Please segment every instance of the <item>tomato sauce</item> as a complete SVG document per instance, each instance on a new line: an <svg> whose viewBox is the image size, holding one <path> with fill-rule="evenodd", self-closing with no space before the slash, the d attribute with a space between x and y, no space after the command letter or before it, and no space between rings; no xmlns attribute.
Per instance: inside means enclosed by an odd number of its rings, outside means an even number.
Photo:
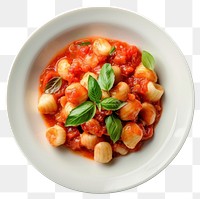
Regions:
<svg viewBox="0 0 200 199"><path fill-rule="evenodd" d="M39 80L39 95L41 96L45 91L46 86L51 79L55 77L60 77L58 70L58 62L62 59L67 59L70 65L66 79L62 79L62 85L58 91L52 94L58 106L57 111L53 114L42 114L45 122L48 127L54 126L56 124L64 128L66 132L66 141L64 145L68 148L88 158L93 159L94 151L86 149L81 143L81 134L85 131L97 135L101 140L105 140L111 144L112 148L116 147L108 134L105 123L105 118L113 113L111 111L97 109L94 119L99 123L85 123L78 127L65 127L64 123L66 119L63 115L63 110L69 98L66 92L66 88L71 84L75 82L80 82L86 72L92 72L98 76L101 69L104 63L109 63L113 66L118 66L121 71L121 81L126 82L130 89L129 100L133 100L138 99L141 103L145 102L144 96L147 91L147 85L149 81L146 77L139 78L135 77L134 74L136 68L141 62L141 57L142 55L140 51L136 46L127 44L127 43L111 39L106 39L115 50L107 56L101 55L96 55L93 50L93 44L96 38L97 37L89 37L91 38L82 39L72 42L59 52L49 63L45 68L42 73ZM139 116L134 120L141 128L143 132L143 139L138 143L134 149L130 149L124 145L120 139L117 143L123 147L129 152L135 152L141 149L146 141L153 137L155 127L159 120L162 112L161 100L152 103L156 111L156 118L153 124L146 126ZM113 157L119 156L119 153L113 152ZM122 121L122 125L126 125L126 121ZM79 96L75 97L79 99ZM83 45L88 44L90 45Z"/></svg>

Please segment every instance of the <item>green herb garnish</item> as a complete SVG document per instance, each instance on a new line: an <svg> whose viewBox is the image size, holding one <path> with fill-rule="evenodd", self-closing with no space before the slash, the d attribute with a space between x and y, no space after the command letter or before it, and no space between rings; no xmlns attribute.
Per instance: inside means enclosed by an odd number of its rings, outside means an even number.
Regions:
<svg viewBox="0 0 200 199"><path fill-rule="evenodd" d="M94 78L90 75L88 79L88 95L91 101L95 102L96 103L100 103L101 98L102 96L102 92L100 87L96 79Z"/></svg>
<svg viewBox="0 0 200 199"><path fill-rule="evenodd" d="M142 64L147 68L151 70L154 70L155 62L154 58L150 53L146 51L142 51Z"/></svg>
<svg viewBox="0 0 200 199"><path fill-rule="evenodd" d="M71 111L66 121L65 126L75 126L79 125L88 121L94 117L96 111L96 107L94 103L90 101L87 101L83 103Z"/></svg>
<svg viewBox="0 0 200 199"><path fill-rule="evenodd" d="M50 94L54 93L58 91L62 85L62 78L60 77L55 77L53 78L49 81L45 87L45 91L44 92L48 94Z"/></svg>
<svg viewBox="0 0 200 199"><path fill-rule="evenodd" d="M111 97L101 100L102 96L102 91L101 89L108 91L112 88L115 79L114 72L110 64L106 63L107 64L104 64L100 72L99 76L98 81L94 78L91 76L89 76L88 81L88 93L89 99L92 101L87 101L83 103L77 107L72 110L66 120L65 126L76 126L84 123L88 121L93 118L96 112L96 105L100 111L102 108L106 110L110 110L114 111L118 110L126 104L126 103ZM106 118L106 126L111 137L111 138L114 142L118 140L120 135L121 131L121 123L120 119L118 119L116 115L112 115Z"/></svg>
<svg viewBox="0 0 200 199"><path fill-rule="evenodd" d="M120 136L121 136L122 128L123 128L122 125L121 121L118 117L117 115L113 114L109 116L105 119L106 125L106 126L108 133L109 134L111 139L114 143L119 140Z"/></svg>
<svg viewBox="0 0 200 199"><path fill-rule="evenodd" d="M100 74L98 78L98 82L101 88L102 89L106 91L109 91L113 86L115 78L114 72L111 66L111 64L107 63L105 63L102 68L100 72Z"/></svg>
<svg viewBox="0 0 200 199"><path fill-rule="evenodd" d="M91 44L91 42L87 41L85 42L78 43L78 45L82 46L86 46Z"/></svg>
<svg viewBox="0 0 200 199"><path fill-rule="evenodd" d="M101 104L102 108L104 108L106 110L111 110L115 111L123 107L126 103L127 102L121 102L120 100L110 97L108 98L104 98L106 99L102 100Z"/></svg>
<svg viewBox="0 0 200 199"><path fill-rule="evenodd" d="M109 55L112 55L115 51L116 50L115 46L112 46L111 51L110 49Z"/></svg>

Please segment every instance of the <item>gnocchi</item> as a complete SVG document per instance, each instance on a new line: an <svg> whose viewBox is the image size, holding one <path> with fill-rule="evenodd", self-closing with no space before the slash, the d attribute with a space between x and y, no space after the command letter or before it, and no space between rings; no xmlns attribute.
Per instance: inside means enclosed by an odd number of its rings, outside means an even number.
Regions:
<svg viewBox="0 0 200 199"><path fill-rule="evenodd" d="M88 97L88 93L85 87L84 87L79 83L73 83L71 84L67 87L65 91L65 95L67 98L68 102L72 102L71 103L79 105L80 104L86 101Z"/></svg>
<svg viewBox="0 0 200 199"><path fill-rule="evenodd" d="M91 72L86 72L83 76L81 80L80 79L80 84L83 86L87 89L88 89L88 80L89 76L91 76L96 79L97 79L97 75Z"/></svg>
<svg viewBox="0 0 200 199"><path fill-rule="evenodd" d="M48 94L42 94L39 100L38 106L38 110L43 114L50 114L54 113L57 109L57 104L53 96L54 95Z"/></svg>
<svg viewBox="0 0 200 199"><path fill-rule="evenodd" d="M93 150L94 150L95 145L98 143L99 139L96 135L88 134L90 133L83 132L80 137L81 137L81 144L88 149Z"/></svg>
<svg viewBox="0 0 200 199"><path fill-rule="evenodd" d="M64 144L66 140L66 132L63 128L58 125L54 125L54 126L47 129L46 134L47 139L51 145L57 147Z"/></svg>
<svg viewBox="0 0 200 199"><path fill-rule="evenodd" d="M128 97L128 93L130 93L130 89L127 83L123 82L119 82L114 88L112 88L110 92L111 96L112 97L122 101L126 101Z"/></svg>
<svg viewBox="0 0 200 199"><path fill-rule="evenodd" d="M140 64L140 65L136 67L134 75L136 78L146 78L150 81L155 82L157 82L157 76L155 72L154 71L147 68L142 64Z"/></svg>
<svg viewBox="0 0 200 199"><path fill-rule="evenodd" d="M84 131L94 135L101 136L100 134L101 126L99 122L98 120L97 122L97 120L93 118L93 119L90 120L81 125L81 126L83 130Z"/></svg>
<svg viewBox="0 0 200 199"><path fill-rule="evenodd" d="M96 67L97 66L99 62L98 57L94 54L90 54L92 55L86 55L84 62L84 64L88 65L92 68Z"/></svg>
<svg viewBox="0 0 200 199"><path fill-rule="evenodd" d="M68 68L69 70L70 65L67 59L63 58L64 59L59 60L57 64L57 69L58 73L63 79L67 80L69 73Z"/></svg>
<svg viewBox="0 0 200 199"><path fill-rule="evenodd" d="M70 113L76 106L76 105L70 102L67 102L61 112L61 115L64 120L65 121Z"/></svg>
<svg viewBox="0 0 200 199"><path fill-rule="evenodd" d="M144 121L146 125L150 125L154 123L156 118L156 111L155 107L152 104L145 102L143 103L142 104L142 108L139 114L140 118Z"/></svg>
<svg viewBox="0 0 200 199"><path fill-rule="evenodd" d="M121 119L122 120L126 121L131 120L135 120L139 113L142 108L141 102L135 99L134 101L127 101L127 104L120 109L119 112L119 116Z"/></svg>
<svg viewBox="0 0 200 199"><path fill-rule="evenodd" d="M129 123L128 123L123 127L122 131L121 138L123 142L128 148L133 149L134 149L141 139L142 139L143 133L142 129L135 123L131 122Z"/></svg>
<svg viewBox="0 0 200 199"><path fill-rule="evenodd" d="M122 144L115 143L113 146L113 150L121 155L126 155L128 152L128 150L126 146Z"/></svg>
<svg viewBox="0 0 200 199"><path fill-rule="evenodd" d="M111 47L110 43L106 40L102 38L99 38L95 40L93 44L93 50L96 55L101 55L105 56L109 55L109 53L112 47Z"/></svg>
<svg viewBox="0 0 200 199"><path fill-rule="evenodd" d="M95 145L94 152L94 159L96 162L103 163L107 163L111 161L112 157L112 149L111 145L107 142L99 142L99 143Z"/></svg>
<svg viewBox="0 0 200 199"><path fill-rule="evenodd" d="M162 86L158 84L151 82L150 81L147 85L147 89L148 89L145 95L145 97L148 101L152 102L156 102L156 101L160 100L164 92L164 90Z"/></svg>
<svg viewBox="0 0 200 199"><path fill-rule="evenodd" d="M122 77L121 70L119 66L113 65L112 68L114 72L115 78L115 82L114 83L116 84L120 82L121 80L122 82Z"/></svg>
<svg viewBox="0 0 200 199"><path fill-rule="evenodd" d="M46 138L51 145L55 147L63 145L67 148L76 151L85 157L91 158L97 162L105 164L111 162L114 157L126 155L140 150L145 142L153 137L156 125L161 117L162 109L162 97L164 93L164 89L160 84L156 71L154 69L154 59L145 56L153 56L146 51L141 51L134 45L130 45L124 42L102 37L92 37L77 40L72 42L68 45L53 58L41 73L39 81L39 89L38 110L42 115L48 127L46 131ZM89 82L89 76L93 76L92 82ZM93 86L88 87L88 83Z"/></svg>

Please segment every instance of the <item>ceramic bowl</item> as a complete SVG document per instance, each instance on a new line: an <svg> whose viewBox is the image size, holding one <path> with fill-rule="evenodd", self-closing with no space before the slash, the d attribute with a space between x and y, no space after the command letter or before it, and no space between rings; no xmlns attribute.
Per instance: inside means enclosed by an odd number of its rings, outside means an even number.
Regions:
<svg viewBox="0 0 200 199"><path fill-rule="evenodd" d="M194 89L190 71L187 63L183 55L177 46L167 34L163 30L147 19L135 13L117 8L102 8L85 8L72 11L59 15L34 32L22 47L13 64L9 79L7 97L7 107L10 123L17 142L25 155L38 171L51 180L65 187L83 192L96 193L109 193L128 189L139 185L152 178L165 168L173 159L177 154L186 140L191 125L194 108ZM39 80L39 76L44 68L55 54L67 44L71 41L90 36L100 36L120 40L138 46L141 50L145 49L153 54L156 61L156 71L159 77L160 84L164 86L165 92L163 99L163 112L160 120L156 128L154 136L139 152L115 159L111 164L102 165L63 148L55 148L49 145L45 136L45 131L46 127L42 118L37 109Z"/></svg>

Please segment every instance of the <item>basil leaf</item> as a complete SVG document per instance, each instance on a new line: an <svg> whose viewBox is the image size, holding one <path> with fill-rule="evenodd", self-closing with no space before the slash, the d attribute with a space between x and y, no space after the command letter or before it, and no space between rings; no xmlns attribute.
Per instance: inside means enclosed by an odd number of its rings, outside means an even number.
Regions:
<svg viewBox="0 0 200 199"><path fill-rule="evenodd" d="M123 128L122 125L121 120L116 116L118 115L113 114L109 116L105 119L106 126L108 133L109 134L111 139L114 143L119 140L120 136L121 136L122 128Z"/></svg>
<svg viewBox="0 0 200 199"><path fill-rule="evenodd" d="M101 112L101 103L97 103L97 106L100 112Z"/></svg>
<svg viewBox="0 0 200 199"><path fill-rule="evenodd" d="M111 51L110 49L109 55L112 55L115 51L116 50L115 46L112 46Z"/></svg>
<svg viewBox="0 0 200 199"><path fill-rule="evenodd" d="M150 53L146 51L142 51L142 64L147 68L151 70L154 70L155 62L154 58Z"/></svg>
<svg viewBox="0 0 200 199"><path fill-rule="evenodd" d="M102 96L102 92L100 87L96 79L94 78L90 75L89 74L88 83L88 95L91 101L98 103L99 103Z"/></svg>
<svg viewBox="0 0 200 199"><path fill-rule="evenodd" d="M62 78L60 77L55 77L53 78L49 81L45 87L45 93L50 94L57 92L61 87L62 85Z"/></svg>
<svg viewBox="0 0 200 199"><path fill-rule="evenodd" d="M95 114L96 110L96 106L94 105L95 104L89 101L87 101L83 103L77 107L72 110L66 120L65 125L66 126L76 126L86 122L93 118Z"/></svg>
<svg viewBox="0 0 200 199"><path fill-rule="evenodd" d="M85 42L78 43L78 45L82 46L86 46L91 44L91 42L87 41Z"/></svg>
<svg viewBox="0 0 200 199"><path fill-rule="evenodd" d="M102 100L101 105L105 110L111 110L115 111L123 107L126 103L127 102L122 102L119 100L111 97L109 98L104 98L106 99Z"/></svg>
<svg viewBox="0 0 200 199"><path fill-rule="evenodd" d="M105 63L100 71L100 74L98 80L99 86L100 84L101 89L108 91L112 88L114 83L115 77L114 72L111 66L111 64L107 63Z"/></svg>

